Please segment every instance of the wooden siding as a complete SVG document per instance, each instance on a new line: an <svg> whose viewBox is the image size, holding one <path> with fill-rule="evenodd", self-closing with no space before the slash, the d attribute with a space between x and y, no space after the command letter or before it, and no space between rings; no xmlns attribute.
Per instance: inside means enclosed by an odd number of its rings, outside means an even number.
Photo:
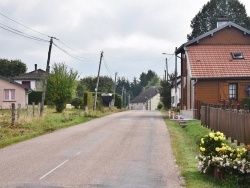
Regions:
<svg viewBox="0 0 250 188"><path fill-rule="evenodd" d="M210 44L215 45L223 44L227 45L242 44L242 45L247 44L249 45L250 43L250 38L249 36L244 34L245 33L233 27L227 27L213 34L213 36L209 36L202 39L199 42L200 45L206 45Z"/></svg>
<svg viewBox="0 0 250 188"><path fill-rule="evenodd" d="M246 93L247 86L250 82L250 80L243 81L241 80L228 80L226 81L198 81L195 85L195 101L201 101L205 103L214 104L221 104L225 102L228 103L229 101L229 89L228 87L229 83L237 83L238 85L238 100L233 102L237 104L242 104L242 99L248 97L247 92Z"/></svg>

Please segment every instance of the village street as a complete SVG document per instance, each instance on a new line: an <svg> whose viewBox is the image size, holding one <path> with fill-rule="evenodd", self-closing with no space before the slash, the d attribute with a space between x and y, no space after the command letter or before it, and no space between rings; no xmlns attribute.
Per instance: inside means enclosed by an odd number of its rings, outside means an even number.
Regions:
<svg viewBox="0 0 250 188"><path fill-rule="evenodd" d="M0 150L0 187L71 187L165 187L174 188L181 187L182 183L171 151L169 135L162 117L161 113L157 111L127 111L125 112L117 113L106 117L93 120L89 122L64 129L4 148Z"/></svg>

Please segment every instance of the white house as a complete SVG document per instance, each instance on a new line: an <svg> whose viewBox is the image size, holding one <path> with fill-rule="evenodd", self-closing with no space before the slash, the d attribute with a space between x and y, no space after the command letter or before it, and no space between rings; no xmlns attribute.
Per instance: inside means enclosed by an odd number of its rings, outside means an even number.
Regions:
<svg viewBox="0 0 250 188"><path fill-rule="evenodd" d="M180 102L181 96L181 77L179 77L181 76L177 77L177 82L176 93L175 90L175 86L174 82L171 86L171 107L175 107L174 108L178 106Z"/></svg>
<svg viewBox="0 0 250 188"><path fill-rule="evenodd" d="M14 81L15 81L33 90L42 90L42 82L45 71L41 69L37 69L37 64L35 64L35 70L24 74L19 76L14 77Z"/></svg>
<svg viewBox="0 0 250 188"><path fill-rule="evenodd" d="M159 102L160 102L160 92L159 94L160 87L158 86L152 86L140 94L132 100L130 101L129 105L129 109L132 110L156 110Z"/></svg>

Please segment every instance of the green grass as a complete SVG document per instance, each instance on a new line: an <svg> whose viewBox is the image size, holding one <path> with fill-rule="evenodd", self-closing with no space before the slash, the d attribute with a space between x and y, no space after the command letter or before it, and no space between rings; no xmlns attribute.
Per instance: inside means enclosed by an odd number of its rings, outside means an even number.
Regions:
<svg viewBox="0 0 250 188"><path fill-rule="evenodd" d="M179 167L181 174L184 178L185 182L185 186L188 188L211 188L222 187L223 182L218 180L214 179L212 175L203 174L198 171L198 161L196 157L199 153L199 148L198 144L203 136L209 133L210 130L200 125L200 121L190 121L186 127L182 129L178 122L169 120L165 114L164 117L169 133L171 137L171 146L176 159L176 162Z"/></svg>
<svg viewBox="0 0 250 188"><path fill-rule="evenodd" d="M86 122L95 118L103 117L103 116L120 111L116 109L112 113L108 108L104 108L100 111L90 111L89 113L85 113L83 110L75 109L66 109L61 113L56 113L54 109L46 108L44 115L41 119L38 115L36 111L34 118L31 113L27 118L26 112L24 110L21 112L20 119L15 122L14 126L10 126L11 122L10 110L0 110L0 148L2 148L15 143L19 142L54 131L63 128L82 123Z"/></svg>

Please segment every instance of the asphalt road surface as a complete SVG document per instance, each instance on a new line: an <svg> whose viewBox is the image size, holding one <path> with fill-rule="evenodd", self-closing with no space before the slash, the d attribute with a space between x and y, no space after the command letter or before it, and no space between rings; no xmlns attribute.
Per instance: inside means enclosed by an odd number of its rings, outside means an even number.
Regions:
<svg viewBox="0 0 250 188"><path fill-rule="evenodd" d="M125 112L117 113L106 117L93 120L89 122L70 127L4 148L0 150L0 187L33 188L49 188L68 187L72 188L83 187L94 187L99 188L118 187L141 188L148 187L156 188L160 187L175 188L181 187L182 181L180 177L171 151L169 134L160 112L156 111L127 111Z"/></svg>

